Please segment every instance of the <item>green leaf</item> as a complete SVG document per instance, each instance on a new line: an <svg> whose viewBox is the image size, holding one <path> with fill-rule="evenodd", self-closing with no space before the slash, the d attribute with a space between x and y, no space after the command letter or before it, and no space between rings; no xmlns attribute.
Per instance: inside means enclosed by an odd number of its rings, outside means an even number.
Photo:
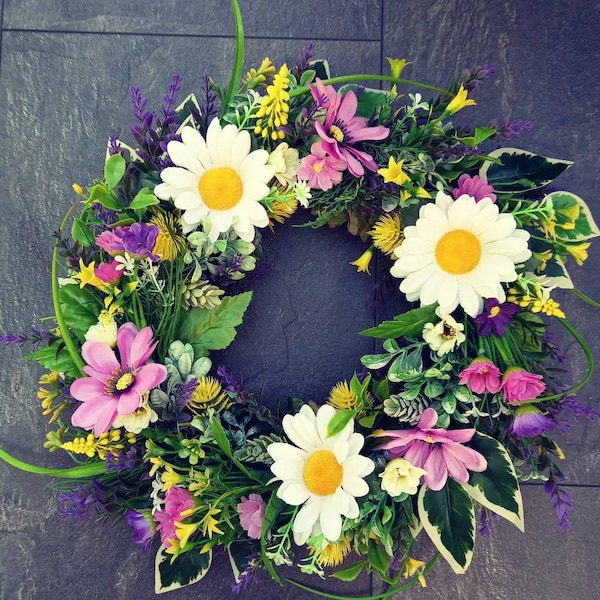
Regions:
<svg viewBox="0 0 600 600"><path fill-rule="evenodd" d="M373 392L378 399L382 401L390 397L389 383L386 377L385 379L379 380L374 380L372 387Z"/></svg>
<svg viewBox="0 0 600 600"><path fill-rule="evenodd" d="M262 528L260 541L261 547L261 555L263 563L274 581L282 585L281 578L275 570L271 561L267 555L267 537L277 517L285 505L284 501L282 500L273 492L266 506L264 516L262 522Z"/></svg>
<svg viewBox="0 0 600 600"><path fill-rule="evenodd" d="M391 558L379 544L371 543L368 550L368 560L372 567L381 574L384 575L389 568Z"/></svg>
<svg viewBox="0 0 600 600"><path fill-rule="evenodd" d="M339 409L330 421L329 421L327 429L327 438L331 437L341 432L351 420L355 417L356 413L354 410L346 409Z"/></svg>
<svg viewBox="0 0 600 600"><path fill-rule="evenodd" d="M496 132L496 128L484 127L476 127L473 133L473 136L458 138L464 144L471 148L474 148L490 137Z"/></svg>
<svg viewBox="0 0 600 600"><path fill-rule="evenodd" d="M149 188L142 188L137 194L129 206L130 209L135 210L146 208L146 207L159 204L159 200L152 192Z"/></svg>
<svg viewBox="0 0 600 600"><path fill-rule="evenodd" d="M192 345L197 354L204 350L220 350L226 348L232 342L236 335L236 327L242 323L244 314L251 300L252 292L247 292L234 296L224 297L219 305L212 309L196 308L186 311L182 311L175 338Z"/></svg>
<svg viewBox="0 0 600 600"><path fill-rule="evenodd" d="M79 377L80 373L69 353L62 340L58 339L48 346L22 357L27 360L34 360L50 371L63 372L74 377Z"/></svg>
<svg viewBox="0 0 600 600"><path fill-rule="evenodd" d="M523 510L522 499L515 469L507 451L496 439L477 432L468 445L484 456L488 464L486 471L479 473L472 472L468 483L464 486L467 492L475 501L511 522L522 531L524 530Z"/></svg>
<svg viewBox="0 0 600 600"><path fill-rule="evenodd" d="M123 205L119 202L116 196L111 192L106 191L104 194L100 195L96 198L96 202L100 203L103 207L112 210L119 211L123 209Z"/></svg>
<svg viewBox="0 0 600 600"><path fill-rule="evenodd" d="M387 374L387 378L392 382L408 382L413 381L421 376L423 369L423 362L421 348L417 347L406 351L401 352L391 365Z"/></svg>
<svg viewBox="0 0 600 600"><path fill-rule="evenodd" d="M435 316L435 312L437 305L430 305L424 307L413 309L396 317L393 321L384 321L376 327L361 331L361 335L378 338L390 338L411 337L420 335L426 323L439 320Z"/></svg>
<svg viewBox="0 0 600 600"><path fill-rule="evenodd" d="M87 224L83 219L79 218L74 218L71 229L71 233L73 240L81 245L87 247L92 247L95 243L95 236L90 230Z"/></svg>
<svg viewBox="0 0 600 600"><path fill-rule="evenodd" d="M110 189L114 188L121 180L125 172L126 167L126 163L123 157L119 154L115 154L107 158L104 169L104 179L107 185Z"/></svg>
<svg viewBox="0 0 600 600"><path fill-rule="evenodd" d="M484 179L499 192L517 192L535 189L549 184L574 163L545 157L516 148L500 148L490 153L490 157L501 159L501 165L490 162L484 163L479 172L479 176Z"/></svg>
<svg viewBox="0 0 600 600"><path fill-rule="evenodd" d="M463 486L449 478L444 488L439 491L434 491L423 485L419 492L417 501L419 517L429 537L455 573L461 574L465 572L471 561L473 553L475 530L475 517L473 503Z"/></svg>
<svg viewBox="0 0 600 600"><path fill-rule="evenodd" d="M359 561L348 565L332 573L331 576L336 578L342 581L350 582L355 580L361 573L364 569L367 563L366 561Z"/></svg>
<svg viewBox="0 0 600 600"><path fill-rule="evenodd" d="M367 355L363 356L360 360L363 365L367 368L372 370L376 370L384 367L394 358L395 354L383 354Z"/></svg>
<svg viewBox="0 0 600 600"><path fill-rule="evenodd" d="M91 326L98 322L98 317L103 308L101 301L86 287L82 288L76 284L69 284L59 288L58 293L65 320L68 326L75 334L81 342L85 341L85 334Z"/></svg>
<svg viewBox="0 0 600 600"><path fill-rule="evenodd" d="M299 85L302 86L306 85L314 80L316 76L316 71L313 69L306 69L302 74L300 80Z"/></svg>
<svg viewBox="0 0 600 600"><path fill-rule="evenodd" d="M155 593L159 594L174 590L197 582L205 576L209 569L212 561L212 550L201 554L199 550L195 549L182 553L173 560L173 555L167 553L164 545L161 545L156 555L155 564Z"/></svg>
<svg viewBox="0 0 600 600"><path fill-rule="evenodd" d="M600 236L600 231L587 204L578 196L569 192L563 191L557 191L548 195L552 202L557 224L555 230L558 239L571 241L569 242L583 241ZM572 218L567 218L568 214L574 212L578 214L573 224Z"/></svg>

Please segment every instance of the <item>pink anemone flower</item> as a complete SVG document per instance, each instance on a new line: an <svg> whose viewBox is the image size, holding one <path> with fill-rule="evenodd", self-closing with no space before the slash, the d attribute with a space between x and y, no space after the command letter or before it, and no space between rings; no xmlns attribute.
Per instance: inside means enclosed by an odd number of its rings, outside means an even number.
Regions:
<svg viewBox="0 0 600 600"><path fill-rule="evenodd" d="M356 177L361 177L364 173L363 165L373 172L379 168L376 163L370 155L353 147L358 142L369 140L383 140L389 135L389 129L383 126L367 127L365 118L356 115L358 104L356 94L352 91L348 91L344 95L335 91L332 86L324 86L321 81L317 79L317 86L311 86L311 91L315 100L323 105L327 111L324 123L314 122L315 129L323 141L322 146L323 150L336 159L345 161L351 174Z"/></svg>
<svg viewBox="0 0 600 600"><path fill-rule="evenodd" d="M298 179L303 180L308 180L308 186L311 188L317 188L325 191L330 189L341 181L342 177L342 173L346 168L346 162L329 156L322 148L322 142L314 142L311 148L311 154L304 157L301 162L301 166L297 174Z"/></svg>
<svg viewBox="0 0 600 600"><path fill-rule="evenodd" d="M475 435L475 429L469 429L447 430L434 427L437 420L437 412L431 408L427 408L422 414L416 429L404 430L388 430L377 433L377 437L386 437L393 438L378 448L388 450L391 458L403 457L414 466L424 469L426 473L423 477L424 482L431 490L438 491L445 486L448 476L460 483L467 483L470 477L468 470L476 472L484 472L487 467L487 461L480 453L471 448L464 446Z"/></svg>
<svg viewBox="0 0 600 600"><path fill-rule="evenodd" d="M152 363L146 364L156 346L156 342L152 341L152 331L150 327L146 327L139 331L133 323L126 323L120 327L117 333L117 345L119 352L120 362L108 344L95 341L86 341L82 347L82 355L87 364L83 369L88 376L75 380L70 388L71 395L82 403L74 412L71 419L74 426L93 431L97 437L108 430L118 415L127 415L132 413L143 404L143 395L162 383L167 378L167 370L163 365Z"/></svg>

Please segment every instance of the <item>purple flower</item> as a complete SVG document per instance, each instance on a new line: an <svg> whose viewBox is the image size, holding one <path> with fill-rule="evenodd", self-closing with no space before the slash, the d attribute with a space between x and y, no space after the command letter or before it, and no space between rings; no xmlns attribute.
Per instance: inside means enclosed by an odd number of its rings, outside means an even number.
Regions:
<svg viewBox="0 0 600 600"><path fill-rule="evenodd" d="M367 127L365 119L356 115L358 101L355 92L349 91L343 95L339 93L331 86L324 86L318 78L316 87L309 84L314 100L327 109L324 123L314 122L315 129L322 140L322 149L335 159L345 161L351 174L356 177L361 177L365 173L363 165L372 171L377 171L377 164L370 155L355 148L355 143L367 140L383 140L389 135L389 129L383 126Z"/></svg>
<svg viewBox="0 0 600 600"><path fill-rule="evenodd" d="M96 244L107 252L112 255L120 254L126 252L138 260L146 259L147 258L154 262L159 260L159 256L152 253L159 233L159 227L143 223L133 223L132 225L124 227L118 227L113 230L105 231L96 237Z"/></svg>
<svg viewBox="0 0 600 600"><path fill-rule="evenodd" d="M530 131L533 126L531 122L527 121L517 120L511 121L506 117L500 125L496 120L491 121L489 126L497 129L494 138L500 137L506 140L510 139L512 137L519 135L523 132Z"/></svg>
<svg viewBox="0 0 600 600"><path fill-rule="evenodd" d="M471 440L475 433L475 429L446 430L441 428L436 428L437 414L433 408L427 408L422 414L416 429L402 430L388 430L377 433L375 437L391 437L391 441L385 442L379 449L389 450L390 458L403 457L414 466L425 470L424 482L431 490L438 491L444 487L448 476L460 483L466 483L470 477L468 471L481 472L487 470L487 461L480 453L462 444Z"/></svg>
<svg viewBox="0 0 600 600"><path fill-rule="evenodd" d="M458 187L452 191L453 197L456 199L462 195L466 194L474 198L477 203L484 198L488 198L493 202L495 202L497 198L493 191L493 187L487 183L488 182L477 175L471 176L467 174L462 174L458 180Z"/></svg>
<svg viewBox="0 0 600 600"><path fill-rule="evenodd" d="M143 546L144 552L147 552L150 543L155 533L155 529L151 521L144 512L128 509L125 515L126 520L132 531L132 539L134 543Z"/></svg>
<svg viewBox="0 0 600 600"><path fill-rule="evenodd" d="M493 332L496 336L501 337L504 333L506 326L510 324L514 315L519 309L518 305L511 303L506 303L500 304L498 300L494 298L486 299L484 311L474 319L479 326L479 335L486 336Z"/></svg>
<svg viewBox="0 0 600 600"><path fill-rule="evenodd" d="M527 402L536 398L545 390L546 386L541 375L531 373L519 367L511 367L505 371L502 381L502 391L504 396L504 400L513 403Z"/></svg>
<svg viewBox="0 0 600 600"><path fill-rule="evenodd" d="M568 531L570 526L568 510L572 508L574 504L570 494L565 490L560 488L556 480L557 478L564 482L564 478L561 474L551 475L549 480L544 485L544 490L550 498L553 504L557 518L558 518L560 527L563 531Z"/></svg>
<svg viewBox="0 0 600 600"><path fill-rule="evenodd" d="M515 412L514 420L509 429L509 432L520 438L533 437L544 433L556 427L556 423L549 417L544 415L534 404L526 404L518 407Z"/></svg>

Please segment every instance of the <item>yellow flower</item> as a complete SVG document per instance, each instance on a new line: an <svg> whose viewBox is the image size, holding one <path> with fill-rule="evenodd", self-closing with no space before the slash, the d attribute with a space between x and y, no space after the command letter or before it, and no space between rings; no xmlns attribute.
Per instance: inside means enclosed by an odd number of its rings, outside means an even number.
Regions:
<svg viewBox="0 0 600 600"><path fill-rule="evenodd" d="M177 473L173 470L172 466L167 464L164 471L161 476L161 480L163 484L161 490L166 492L167 491L178 484L186 480L186 476Z"/></svg>
<svg viewBox="0 0 600 600"><path fill-rule="evenodd" d="M85 192L82 187L82 186L76 183L73 183L72 186L73 191L78 195L84 198L85 199L87 199Z"/></svg>
<svg viewBox="0 0 600 600"><path fill-rule="evenodd" d="M357 407L359 400L355 394L351 390L347 381L343 381L336 384L332 389L329 395L327 402L337 409L354 409Z"/></svg>
<svg viewBox="0 0 600 600"><path fill-rule="evenodd" d="M396 59L388 57L387 56L387 60L390 66L391 72L391 76L395 78L400 78L403 70L409 63L404 59Z"/></svg>
<svg viewBox="0 0 600 600"><path fill-rule="evenodd" d="M204 535L208 534L209 538L212 538L213 533L223 534L223 531L218 528L219 521L213 517L221 512L221 510L216 508L210 508L208 512L203 520L203 528L202 530Z"/></svg>
<svg viewBox="0 0 600 600"><path fill-rule="evenodd" d="M351 540L343 533L341 537L337 542L330 542L324 539L324 543L319 547L311 547L310 552L311 555L316 555L318 563L324 567L335 567L341 564L350 552L351 550Z"/></svg>
<svg viewBox="0 0 600 600"><path fill-rule="evenodd" d="M150 219L149 223L158 227L159 231L153 250L153 252L159 256L161 261L173 261L185 248L185 240L181 234L182 230L180 220L172 214L161 211Z"/></svg>
<svg viewBox="0 0 600 600"><path fill-rule="evenodd" d="M394 213L382 215L377 221L370 232L375 247L387 255L391 255L396 248L401 244L403 237L399 213Z"/></svg>
<svg viewBox="0 0 600 600"><path fill-rule="evenodd" d="M554 316L558 318L565 318L566 316L564 312L560 308L560 304L549 298L542 304L540 309L542 313L546 314L548 316Z"/></svg>
<svg viewBox="0 0 600 600"><path fill-rule="evenodd" d="M85 334L86 341L95 341L107 344L112 348L116 348L118 326L110 311L106 310L102 310L98 318L98 323L90 326Z"/></svg>
<svg viewBox="0 0 600 600"><path fill-rule="evenodd" d="M283 223L285 220L293 215L297 209L298 203L294 198L287 201L283 201L277 200L273 202L271 209L267 211L269 218L269 225L273 230L274 222Z"/></svg>
<svg viewBox="0 0 600 600"><path fill-rule="evenodd" d="M194 523L190 523L188 524L177 521L173 521L176 528L175 534L179 541L179 547L182 548L186 545L191 535L196 532L198 528L198 524Z"/></svg>
<svg viewBox="0 0 600 600"><path fill-rule="evenodd" d="M88 434L87 437L77 437L70 441L62 444L61 448L75 454L84 454L90 458L94 457L96 453L101 460L105 460L109 456L116 456L125 448L124 440L121 439L121 432L117 429L112 429L96 438L93 433Z"/></svg>
<svg viewBox="0 0 600 600"><path fill-rule="evenodd" d="M230 406L231 401L227 395L222 390L221 384L215 378L208 376L204 376L198 379L197 385L187 406L195 414L204 414L209 407L218 412L224 410Z"/></svg>
<svg viewBox="0 0 600 600"><path fill-rule="evenodd" d="M381 480L381 488L393 497L399 496L403 493L411 495L416 494L421 477L426 474L426 471L411 464L408 460L401 458L396 458L388 462L383 472L379 474Z"/></svg>
<svg viewBox="0 0 600 600"><path fill-rule="evenodd" d="M472 99L467 99L468 91L464 89L463 83L461 84L457 93L454 98L450 102L444 112L445 117L456 112L467 106L474 105L477 103Z"/></svg>
<svg viewBox="0 0 600 600"><path fill-rule="evenodd" d="M565 246L568 253L573 257L577 264L577 265L581 266L588 257L588 253L587 251L591 244L590 242L584 242L579 244L570 244Z"/></svg>
<svg viewBox="0 0 600 600"><path fill-rule="evenodd" d="M402 171L403 159L397 162L393 156L389 156L388 168L382 168L377 171L384 179L384 183L395 183L401 186L410 181L410 177Z"/></svg>
<svg viewBox="0 0 600 600"><path fill-rule="evenodd" d="M425 566L424 562L413 558L409 556L405 559L404 563L404 567L403 576L408 579L412 577L417 574L420 585L424 588L427 587L425 577L422 572Z"/></svg>
<svg viewBox="0 0 600 600"><path fill-rule="evenodd" d="M363 253L358 259L349 264L356 266L358 272L365 272L370 274L369 270L369 266L373 256L373 245L368 250Z"/></svg>
<svg viewBox="0 0 600 600"><path fill-rule="evenodd" d="M94 271L95 261L92 261L87 267L81 258L79 260L80 273L74 275L74 278L80 280L80 288L82 288L86 285L91 285L94 287L101 288L107 284L101 280L96 276Z"/></svg>
<svg viewBox="0 0 600 600"><path fill-rule="evenodd" d="M275 74L276 70L270 59L266 56L262 61L258 69L252 68L249 71L246 75L244 82L248 90L258 86L264 86L267 79L271 77Z"/></svg>
<svg viewBox="0 0 600 600"><path fill-rule="evenodd" d="M286 64L284 64L274 78L273 84L267 87L267 92L261 101L260 107L256 114L257 122L254 131L255 134L266 138L270 136L272 140L284 139L285 133L279 128L288 124L289 103L290 95L287 89L289 86L289 71Z"/></svg>

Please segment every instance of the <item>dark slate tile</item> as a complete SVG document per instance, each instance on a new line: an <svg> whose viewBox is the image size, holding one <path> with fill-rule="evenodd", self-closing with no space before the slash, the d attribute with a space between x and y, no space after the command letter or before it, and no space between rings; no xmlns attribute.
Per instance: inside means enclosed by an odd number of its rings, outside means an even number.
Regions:
<svg viewBox="0 0 600 600"><path fill-rule="evenodd" d="M556 0L547 1L541 11L539 3L529 0L517 3L445 2L426 3L417 1L405 3L402 11L397 11L393 1L384 0L383 56L405 58L413 64L404 73L409 78L444 87L465 68L492 63L498 70L493 78L481 84L475 94L479 106L466 108L459 118L483 126L493 119L527 120L533 122L533 130L506 143L544 155L574 161L574 165L557 180L557 184L580 196L589 203L599 222L600 216L595 199L600 195L600 180L597 173L600 132L600 109L596 98L600 82L600 8L595 4L581 3L568 6ZM583 423L574 427L571 436L559 436L568 458L560 465L572 482L597 484L600 480L600 457L598 424ZM600 356L600 321L596 310L567 292L556 293L571 322L585 335L595 357ZM589 260L582 269L570 263L570 272L577 287L593 298L600 299L600 248L597 240L592 243ZM556 325L557 334L568 349L570 374L566 378L574 383L582 380L587 371L585 356ZM599 387L600 375L596 374L579 395L581 401L600 409Z"/></svg>
<svg viewBox="0 0 600 600"><path fill-rule="evenodd" d="M392 596L395 600L505 600L509 598L528 598L532 600L561 600L581 598L598 598L597 565L600 558L597 541L600 530L599 520L595 517L600 509L600 502L596 488L576 488L571 490L576 505L572 511L571 530L566 532L560 530L549 503L539 486L528 486L524 489L525 521L525 534L503 519L493 525L490 537L477 537L472 564L464 575L455 575L442 557L426 575L427 589L421 589L418 584L406 592ZM414 557L426 561L433 555L434 548L422 532L424 539L415 546ZM381 590L381 583L374 585L374 593Z"/></svg>
<svg viewBox="0 0 600 600"><path fill-rule="evenodd" d="M233 13L229 2L217 1L191 2L180 2L169 0L154 4L149 12L147 2L139 0L118 3L102 0L92 3L76 3L54 0L31 0L27 2L16 0L7 0L4 23L6 29L100 32L113 32L179 35L234 35ZM302 2L275 2L271 0L239 0L246 36L276 38L289 37L316 39L378 40L380 36L381 12L382 0L363 2L359 0L341 0L335 3L335 11L329 4L316 0L306 0Z"/></svg>

